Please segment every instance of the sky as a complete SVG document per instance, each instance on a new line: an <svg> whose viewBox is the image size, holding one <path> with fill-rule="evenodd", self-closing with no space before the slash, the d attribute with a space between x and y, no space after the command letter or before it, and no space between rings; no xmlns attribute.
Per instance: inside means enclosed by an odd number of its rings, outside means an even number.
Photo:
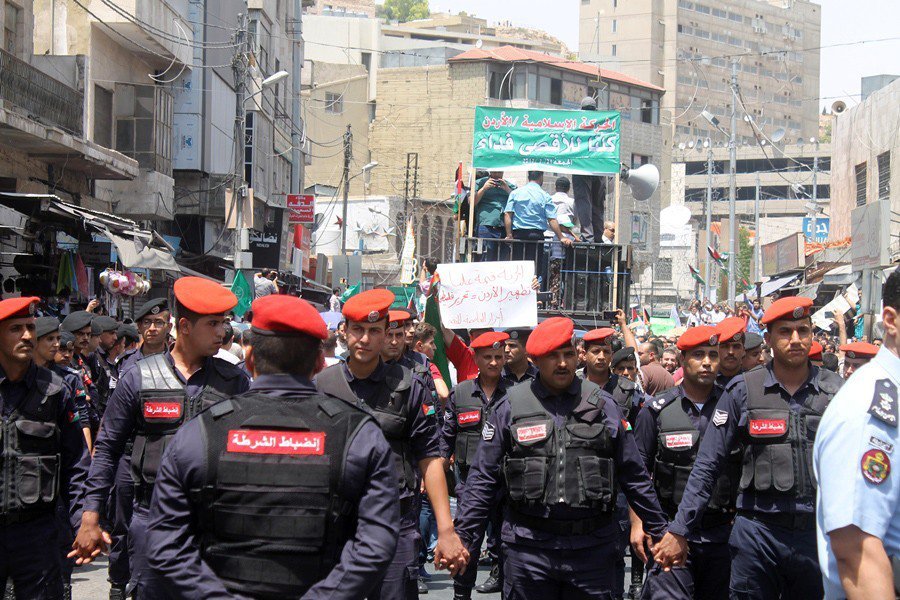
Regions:
<svg viewBox="0 0 900 600"><path fill-rule="evenodd" d="M900 0L817 0L822 7L821 46L887 38L896 38L891 41L827 48L821 50L820 89L821 105L830 106L838 97L851 106L859 101L860 77L885 73L900 75ZM516 25L542 29L562 40L575 52L578 47L579 0L517 0L430 0L431 11L454 12L463 11L488 20L492 24L502 21L509 21ZM554 10L547 10L547 4L552 4Z"/></svg>

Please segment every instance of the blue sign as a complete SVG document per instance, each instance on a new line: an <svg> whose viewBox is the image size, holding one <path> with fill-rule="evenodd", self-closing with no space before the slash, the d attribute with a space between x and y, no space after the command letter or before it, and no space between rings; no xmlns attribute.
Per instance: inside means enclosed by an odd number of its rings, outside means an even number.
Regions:
<svg viewBox="0 0 900 600"><path fill-rule="evenodd" d="M818 217L816 220L816 231L815 240L812 239L812 233L811 229L812 225L812 219L809 217L803 217L803 231L807 240L822 243L826 242L828 240L830 228L830 217Z"/></svg>

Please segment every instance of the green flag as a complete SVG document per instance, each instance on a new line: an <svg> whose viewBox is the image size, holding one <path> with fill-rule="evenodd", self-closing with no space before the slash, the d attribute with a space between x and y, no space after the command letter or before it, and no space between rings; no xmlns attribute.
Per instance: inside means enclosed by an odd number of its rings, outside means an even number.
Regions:
<svg viewBox="0 0 900 600"><path fill-rule="evenodd" d="M348 287L340 297L341 303L346 302L350 298L360 292L361 282L354 285L349 287Z"/></svg>
<svg viewBox="0 0 900 600"><path fill-rule="evenodd" d="M234 314L239 317L243 317L250 308L253 298L253 290L251 286L248 282L243 272L239 270L236 273L230 290L237 296L238 303L233 310Z"/></svg>
<svg viewBox="0 0 900 600"><path fill-rule="evenodd" d="M429 295L426 302L425 315L425 321L433 326L436 330L435 341L436 348L433 361L437 366L441 373L444 380L448 387L452 387L445 344L443 338L439 305L436 299L436 292Z"/></svg>

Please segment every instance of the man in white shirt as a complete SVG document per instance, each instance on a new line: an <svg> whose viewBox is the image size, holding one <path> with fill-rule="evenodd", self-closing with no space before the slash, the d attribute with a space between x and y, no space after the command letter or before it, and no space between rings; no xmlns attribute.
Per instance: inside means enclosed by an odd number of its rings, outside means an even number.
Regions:
<svg viewBox="0 0 900 600"><path fill-rule="evenodd" d="M556 179L555 185L556 193L550 196L557 210L557 220L564 233L572 234L568 236L574 239L578 237L575 223L574 200L569 194L571 184L568 178L564 177L560 177ZM545 235L547 237L555 237L555 234L549 229Z"/></svg>

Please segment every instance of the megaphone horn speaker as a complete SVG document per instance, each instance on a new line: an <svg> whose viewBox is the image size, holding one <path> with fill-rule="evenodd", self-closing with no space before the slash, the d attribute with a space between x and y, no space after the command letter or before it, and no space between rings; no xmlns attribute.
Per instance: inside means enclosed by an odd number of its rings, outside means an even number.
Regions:
<svg viewBox="0 0 900 600"><path fill-rule="evenodd" d="M638 168L625 170L623 174L623 180L629 187L635 200L641 201L648 200L657 189L659 185L660 177L659 170L655 165L649 164L645 164Z"/></svg>
<svg viewBox="0 0 900 600"><path fill-rule="evenodd" d="M844 112L847 108L846 102L840 100L836 100L832 105L832 112L835 114L840 114Z"/></svg>

